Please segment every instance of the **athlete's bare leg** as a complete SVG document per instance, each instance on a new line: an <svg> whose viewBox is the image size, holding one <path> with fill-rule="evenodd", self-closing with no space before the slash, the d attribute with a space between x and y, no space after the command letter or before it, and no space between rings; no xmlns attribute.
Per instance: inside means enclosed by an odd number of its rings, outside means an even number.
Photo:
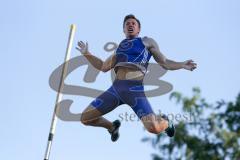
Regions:
<svg viewBox="0 0 240 160"><path fill-rule="evenodd" d="M141 120L143 123L145 128L151 133L158 134L164 131L168 128L168 121L162 118L158 115L152 114L148 114L150 115L143 116L141 119Z"/></svg>
<svg viewBox="0 0 240 160"><path fill-rule="evenodd" d="M102 113L90 104L83 112L81 116L81 122L86 125L98 127L102 127L108 129L110 132L113 128L113 123L108 120L102 117L102 115L106 114L107 113Z"/></svg>

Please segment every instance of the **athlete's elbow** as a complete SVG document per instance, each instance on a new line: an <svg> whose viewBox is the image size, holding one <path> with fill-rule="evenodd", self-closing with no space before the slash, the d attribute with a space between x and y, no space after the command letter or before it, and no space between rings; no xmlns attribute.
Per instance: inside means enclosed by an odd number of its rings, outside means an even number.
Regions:
<svg viewBox="0 0 240 160"><path fill-rule="evenodd" d="M158 59L156 60L159 65L163 68L167 70L168 70L168 68L167 64L166 59Z"/></svg>
<svg viewBox="0 0 240 160"><path fill-rule="evenodd" d="M107 67L102 67L100 70L105 73L106 71L107 73L110 69Z"/></svg>
<svg viewBox="0 0 240 160"><path fill-rule="evenodd" d="M110 70L104 69L100 70L105 73L109 71Z"/></svg>
<svg viewBox="0 0 240 160"><path fill-rule="evenodd" d="M168 67L167 63L163 62L158 64L163 68L167 70L170 70L169 65Z"/></svg>

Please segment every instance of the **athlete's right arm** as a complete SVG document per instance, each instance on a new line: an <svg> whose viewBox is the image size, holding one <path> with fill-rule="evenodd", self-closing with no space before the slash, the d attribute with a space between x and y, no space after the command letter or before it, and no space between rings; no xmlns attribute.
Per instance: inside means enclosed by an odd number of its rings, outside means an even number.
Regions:
<svg viewBox="0 0 240 160"><path fill-rule="evenodd" d="M78 43L78 47L75 48L80 51L94 67L95 68L101 71L106 72L112 69L113 68L116 61L116 57L115 53L113 54L104 61L103 61L97 57L91 54L88 49L88 43L85 44L84 42L80 41Z"/></svg>

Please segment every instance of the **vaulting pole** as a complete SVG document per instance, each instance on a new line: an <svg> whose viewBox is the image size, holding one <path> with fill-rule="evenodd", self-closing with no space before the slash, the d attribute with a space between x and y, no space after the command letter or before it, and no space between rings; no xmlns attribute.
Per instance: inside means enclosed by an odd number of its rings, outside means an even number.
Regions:
<svg viewBox="0 0 240 160"><path fill-rule="evenodd" d="M76 25L72 24L70 28L70 31L68 41L65 58L64 60L64 64L62 69L62 73L60 81L60 83L56 99L54 111L53 113L51 125L49 134L48 139L46 150L44 158L44 160L49 160L50 153L53 140L53 139L55 132L57 121L58 120L56 115L57 109L57 105L60 101L61 102L63 96L62 91L64 84L64 78L66 75L67 71L68 63L65 63L69 61L70 57L71 50L73 42L74 35L76 30Z"/></svg>

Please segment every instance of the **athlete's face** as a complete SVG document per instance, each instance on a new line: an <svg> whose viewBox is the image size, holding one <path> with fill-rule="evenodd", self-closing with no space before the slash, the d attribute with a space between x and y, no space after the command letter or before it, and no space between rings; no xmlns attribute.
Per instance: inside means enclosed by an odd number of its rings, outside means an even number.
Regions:
<svg viewBox="0 0 240 160"><path fill-rule="evenodd" d="M130 18L129 20L128 18L124 25L124 32L127 38L133 38L137 36L138 36L138 35L140 31L139 25L137 21L134 19Z"/></svg>

